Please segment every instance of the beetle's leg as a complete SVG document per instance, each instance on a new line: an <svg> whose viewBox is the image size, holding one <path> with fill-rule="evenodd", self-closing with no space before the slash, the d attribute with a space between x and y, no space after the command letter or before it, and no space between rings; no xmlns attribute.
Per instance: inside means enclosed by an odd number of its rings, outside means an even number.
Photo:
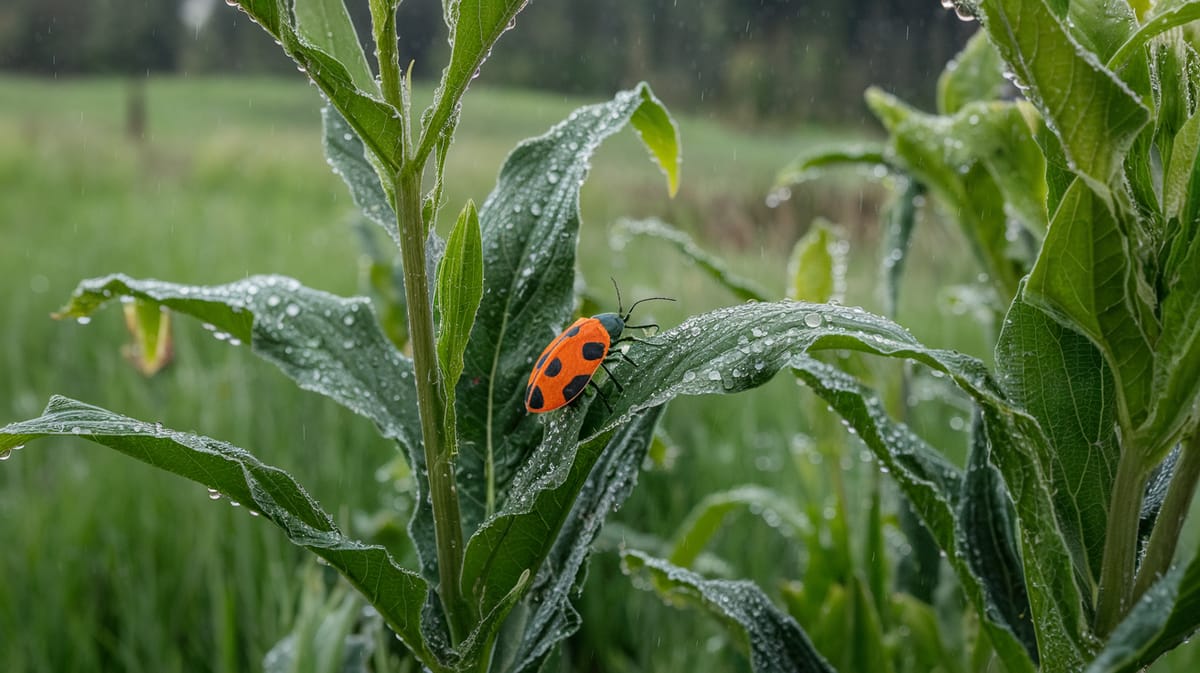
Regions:
<svg viewBox="0 0 1200 673"><path fill-rule="evenodd" d="M624 387L620 382L612 373L603 361L600 364L601 366L608 375L608 377L620 392L624 392Z"/></svg>
<svg viewBox="0 0 1200 673"><path fill-rule="evenodd" d="M592 388L611 414L613 412L613 408L600 388L595 382L594 380L590 380L587 385Z"/></svg>

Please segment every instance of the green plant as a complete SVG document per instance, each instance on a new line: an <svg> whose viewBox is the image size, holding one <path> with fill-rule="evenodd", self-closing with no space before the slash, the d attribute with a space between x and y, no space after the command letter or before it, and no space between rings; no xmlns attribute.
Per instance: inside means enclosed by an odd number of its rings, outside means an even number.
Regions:
<svg viewBox="0 0 1200 673"><path fill-rule="evenodd" d="M925 115L875 90L867 99L890 133L885 145L834 150L804 157L781 176L784 187L831 164L874 164L900 175L902 187L888 214L885 259L891 306L921 196L926 192L961 226L1002 316L996 347L997 377L960 353L916 347L887 352L944 371L976 404L966 469L956 466L888 414L877 392L832 364L812 358L792 362L793 370L845 419L891 475L941 548L1006 670L1137 671L1189 638L1200 625L1194 597L1200 584L1200 553L1173 567L1179 535L1196 485L1200 456L1197 315L1197 149L1197 53L1192 32L1178 28L1200 17L1200 3L1048 2L1037 0L954 2L961 15L979 17L984 29L939 81L939 115ZM727 585L630 552L630 571L649 573L660 593L693 598L721 612L713 596ZM752 647L771 645L773 634L747 630ZM1026 100L1004 101L1007 79L1018 87ZM776 663L752 657L757 670L781 670Z"/></svg>

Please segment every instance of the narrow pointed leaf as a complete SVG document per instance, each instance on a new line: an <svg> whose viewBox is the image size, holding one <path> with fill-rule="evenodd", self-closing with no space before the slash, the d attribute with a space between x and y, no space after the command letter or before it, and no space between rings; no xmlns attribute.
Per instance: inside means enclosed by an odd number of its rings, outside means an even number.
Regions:
<svg viewBox="0 0 1200 673"><path fill-rule="evenodd" d="M150 465L195 481L254 511L281 528L292 542L313 552L334 566L366 597L415 655L432 668L437 668L420 635L420 611L429 587L420 576L397 565L383 547L366 545L346 537L323 510L287 472L260 462L245 450L208 437L166 429L159 424L146 423L64 397L54 397L41 417L0 428L0 451L48 436L76 436L111 448Z"/></svg>
<svg viewBox="0 0 1200 673"><path fill-rule="evenodd" d="M542 422L523 408L524 389L537 354L568 324L574 304L575 254L579 229L579 188L587 173L589 158L601 142L622 128L641 106L658 105L643 86L619 94L610 102L582 107L544 135L520 144L507 159L493 191L479 212L485 265L483 297L465 356L465 368L458 387L456 402L460 437L459 488L464 526L469 531L502 506L511 480L538 444L543 431Z"/></svg>
<svg viewBox="0 0 1200 673"><path fill-rule="evenodd" d="M307 42L328 54L344 66L354 84L363 91L377 91L377 87L356 32L343 0L296 0L293 4L297 31Z"/></svg>
<svg viewBox="0 0 1200 673"><path fill-rule="evenodd" d="M723 259L702 249L690 235L659 219L647 219L639 220L621 219L614 225L610 238L615 249L619 249L628 244L629 239L639 236L651 238L666 242L718 283L742 301L767 301L769 293L754 282L735 273L728 268Z"/></svg>
<svg viewBox="0 0 1200 673"><path fill-rule="evenodd" d="M708 580L694 573L636 551L622 552L622 564L626 573L647 581L665 601L675 606L696 608L710 614L725 626L748 655L755 673L833 673L834 669L816 650L807 636L794 619L779 610L756 585L747 581Z"/></svg>
<svg viewBox="0 0 1200 673"><path fill-rule="evenodd" d="M483 292L483 260L478 219L473 202L468 201L447 241L447 247L438 270L436 300L440 318L438 325L436 347L446 400L447 416L447 437L455 438L454 403L456 386L463 369L463 357Z"/></svg>
<svg viewBox="0 0 1200 673"><path fill-rule="evenodd" d="M1150 16L1120 48L1108 61L1108 68L1118 71L1147 43L1153 38L1168 30L1200 19L1200 0L1162 0L1156 2Z"/></svg>
<svg viewBox="0 0 1200 673"><path fill-rule="evenodd" d="M678 528L669 545L670 553L666 560L673 565L683 568L690 568L713 536L719 531L730 514L742 509L759 512L766 517L769 512L771 517L799 532L808 532L812 526L806 515L796 509L794 502L770 489L754 485L747 485L727 491L710 494L695 506Z"/></svg>
<svg viewBox="0 0 1200 673"><path fill-rule="evenodd" d="M830 224L817 219L805 235L797 241L790 255L787 272L787 296L791 299L814 302L840 301L845 289L838 284L844 284L843 279L846 262L844 251L841 247L843 240Z"/></svg>

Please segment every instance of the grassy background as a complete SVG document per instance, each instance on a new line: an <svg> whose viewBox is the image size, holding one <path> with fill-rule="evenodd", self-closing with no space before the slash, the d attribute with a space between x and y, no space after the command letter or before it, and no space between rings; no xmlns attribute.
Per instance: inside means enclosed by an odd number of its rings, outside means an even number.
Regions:
<svg viewBox="0 0 1200 673"><path fill-rule="evenodd" d="M271 366L212 338L195 323L176 323L175 364L155 379L143 380L120 358L123 329L118 311L103 313L86 326L49 320L79 279L113 272L205 284L228 282L253 273L283 273L337 294L359 292L359 256L352 203L321 155L317 92L299 81L174 79L149 81L147 135L138 142L125 136L126 82L115 80L53 81L0 78L0 402L0 422L37 415L51 393L65 394L128 414L232 441L292 473L350 529L354 513L385 509L391 496L375 474L394 454L367 422L290 385ZM210 501L204 489L80 441L46 439L0 466L0 671L251 671L294 619L305 559L271 527L222 501ZM853 240L847 302L875 307L875 216L881 192L852 180L822 183L773 210L763 204L775 171L803 149L863 131L816 128L752 135L727 129L710 119L681 118L685 161L682 193L669 202L660 176L630 132L602 147L583 193L582 271L597 297L608 298L608 276L617 277L628 296L665 294L681 301L651 310L663 325L735 300L660 243L636 241L617 251L609 247L607 225L620 216L658 216L675 223L730 260L736 271L782 293L786 255L815 213L842 222ZM752 482L769 485L821 513L832 505L828 475L844 472L851 487L871 471L848 434L810 452L804 438L829 424L802 391L784 377L737 398L685 398L673 404L664 425L682 451L670 469L650 470L615 520L626 529L667 539L692 506L708 493ZM577 670L745 670L720 631L702 617L665 608L654 596L631 588L611 551L595 556L579 605L585 627L569 644L565 661ZM474 86L466 100L460 133L447 161L449 218L468 197L482 203L506 154L522 138L537 134L588 101ZM938 293L975 275L955 233L929 222L917 239L900 318L923 340L990 359L989 338L970 316L944 311ZM754 517L738 516L711 547L740 575L756 578L769 590L800 574L803 549ZM937 445L960 450L965 435L940 412L920 428ZM1199 659L1187 646L1174 656L1180 671Z"/></svg>

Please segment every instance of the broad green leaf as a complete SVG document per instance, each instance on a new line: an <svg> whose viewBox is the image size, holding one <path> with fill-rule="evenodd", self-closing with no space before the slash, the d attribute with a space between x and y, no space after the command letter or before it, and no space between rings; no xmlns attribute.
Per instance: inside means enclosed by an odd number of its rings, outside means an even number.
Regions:
<svg viewBox="0 0 1200 673"><path fill-rule="evenodd" d="M538 576L547 580L536 585L531 591L528 603L533 608L521 625L519 644L514 641L512 673L537 671L556 644L571 635L579 627L580 619L569 600L580 583L585 564L608 513L615 511L630 495L646 455L653 429L665 407L657 407L639 416L618 430L595 462L582 485L575 493L570 512L560 530ZM582 449L576 459L589 458Z"/></svg>
<svg viewBox="0 0 1200 673"><path fill-rule="evenodd" d="M938 80L937 89L937 110L944 115L952 115L970 102L995 101L1003 98L1008 85L1003 76L1004 64L999 54L987 37L986 31L979 30L974 34L960 53L948 63Z"/></svg>
<svg viewBox="0 0 1200 673"><path fill-rule="evenodd" d="M694 573L636 551L622 552L622 564L626 573L647 581L665 601L677 607L691 607L703 610L720 621L748 653L754 673L833 673L833 669L815 649L807 636L794 619L778 610L758 587L748 581L707 580Z"/></svg>
<svg viewBox="0 0 1200 673"><path fill-rule="evenodd" d="M953 136L966 144L973 158L981 163L995 182L1004 198L1005 208L1009 210L1040 240L1045 234L1048 226L1046 168L1046 161L1034 138L1029 119L1036 118L1036 113L1024 102L1011 103L976 103L965 106L954 118Z"/></svg>
<svg viewBox="0 0 1200 673"><path fill-rule="evenodd" d="M624 248L633 237L642 236L663 241L671 245L690 261L739 299L745 301L767 301L770 294L754 282L735 273L728 269L723 259L704 250L686 233L658 219L631 220L622 218L614 224L610 236L610 241L615 251Z"/></svg>
<svg viewBox="0 0 1200 673"><path fill-rule="evenodd" d="M304 287L296 280L280 276L255 276L231 284L215 286L189 286L117 275L83 281L59 315L66 317L88 317L109 301L123 296L162 305L177 313L193 317L212 327L214 336L234 344L249 343L253 353L274 364L303 389L322 394L375 423L383 436L396 440L415 474L424 469L424 455L420 448L419 426L412 361L400 353L381 331L369 302L363 299L346 299ZM436 584L437 572L431 513L426 501L424 480L416 479L415 515L409 527L426 577Z"/></svg>
<svg viewBox="0 0 1200 673"><path fill-rule="evenodd" d="M1151 344L1157 339L1159 329L1140 283L1135 255L1127 230L1110 207L1081 180L1077 180L1068 189L1054 218L1040 254L1024 291L1024 300L1046 310L1059 321L1074 326L1098 346L1109 366L1116 384L1118 421L1128 432L1139 425L1148 415L1154 363Z"/></svg>
<svg viewBox="0 0 1200 673"><path fill-rule="evenodd" d="M1159 657L1190 639L1200 627L1200 553L1196 553L1189 565L1175 567L1147 591L1110 636L1103 649L1087 669L1085 673L1132 673L1142 670Z"/></svg>
<svg viewBox="0 0 1200 673"><path fill-rule="evenodd" d="M972 429L972 443L958 512L960 548L965 554L967 563L981 582L989 608L999 611L999 622L1010 627L1036 665L1038 656L1038 647L1018 544L1012 504L999 472L991 462L991 440L985 432L980 415L976 412Z"/></svg>
<svg viewBox="0 0 1200 673"><path fill-rule="evenodd" d="M897 484L930 533L947 556L969 601L984 619L983 624L998 653L1010 671L1034 671L1034 665L1014 628L1004 620L1005 613L996 605L994 593L989 591L971 563L971 550L964 547L968 540L958 522L964 482L962 472L905 426L890 419L876 394L840 370L811 358L805 358L793 363L800 378L846 420Z"/></svg>
<svg viewBox="0 0 1200 673"><path fill-rule="evenodd" d="M1125 152L1148 118L1148 112L1129 88L1074 40L1063 24L1064 17L1056 16L1042 0L981 0L978 5L983 23L997 49L1008 64L1027 97L1038 107L1049 126L1061 139L1065 153L1074 171L1088 180L1095 189L1104 189L1113 181L1121 167Z"/></svg>
<svg viewBox="0 0 1200 673"><path fill-rule="evenodd" d="M824 175L828 169L843 166L864 166L872 168L881 168L886 171L888 166L883 147L878 145L869 145L855 144L821 149L807 153L792 161L777 174L775 181L776 188L786 187L818 178Z"/></svg>
<svg viewBox="0 0 1200 673"><path fill-rule="evenodd" d="M882 270L884 294L884 313L890 317L894 317L898 306L900 285L912 235L916 222L917 199L925 193L925 186L917 180L907 179L903 190L896 194L888 204L884 213L882 251Z"/></svg>
<svg viewBox="0 0 1200 673"><path fill-rule="evenodd" d="M1039 457L1045 474L1051 475L1055 506L1063 532L1079 570L1094 590L1099 578L1111 493L1121 446L1117 443L1113 380L1101 354L1086 337L1063 326L1018 295L1005 318L995 355L1000 381L1009 397L1033 416L1045 432L1052 450Z"/></svg>
<svg viewBox="0 0 1200 673"><path fill-rule="evenodd" d="M406 645L427 667L440 670L420 635L420 611L429 587L420 576L397 565L384 547L366 545L346 537L327 514L287 472L260 462L245 450L208 437L166 429L160 424L143 422L70 399L54 396L41 417L0 428L0 452L46 436L75 436L112 448L140 461L197 482L263 516L282 529L292 542L318 555L344 575L375 608Z"/></svg>
<svg viewBox="0 0 1200 673"><path fill-rule="evenodd" d="M755 485L747 485L727 491L709 494L694 507L677 530L670 544L670 553L666 560L673 565L683 568L690 568L713 536L720 530L728 516L739 510L748 510L772 518L796 531L806 532L813 527L807 516L797 510L793 502L771 489Z"/></svg>
<svg viewBox="0 0 1200 673"><path fill-rule="evenodd" d="M1106 62L1111 70L1118 71L1145 45L1153 38L1168 30L1200 19L1200 0L1158 0L1144 23L1120 47Z"/></svg>
<svg viewBox="0 0 1200 673"><path fill-rule="evenodd" d="M148 377L154 375L169 363L173 356L173 345L170 312L154 303L135 300L124 305L124 316L126 325L132 337L132 342L123 348L123 354L140 373Z"/></svg>
<svg viewBox="0 0 1200 673"><path fill-rule="evenodd" d="M372 74L356 32L343 0L294 0L293 7L297 32L308 43L328 54L343 65L356 87L363 91L378 92L378 87Z"/></svg>
<svg viewBox="0 0 1200 673"><path fill-rule="evenodd" d="M388 194L380 180L379 175L369 159L361 138L347 122L340 112L326 104L322 109L324 153L334 173L340 176L346 184L354 203L366 217L384 229L398 248L400 244L398 222Z"/></svg>
<svg viewBox="0 0 1200 673"><path fill-rule="evenodd" d="M435 296L440 318L437 330L436 349L446 402L446 421L447 435L453 441L455 437L455 390L463 369L463 357L483 292L483 265L482 246L478 219L473 201L468 201L449 236L446 249L437 274L437 291Z"/></svg>
<svg viewBox="0 0 1200 673"><path fill-rule="evenodd" d="M1105 63L1134 32L1139 24L1127 0L1071 0L1065 23L1070 34L1086 51L1098 58L1100 63Z"/></svg>
<svg viewBox="0 0 1200 673"><path fill-rule="evenodd" d="M445 6L446 22L449 29L448 38L451 49L449 62L443 73L431 106L422 117L422 130L415 156L415 165L421 167L448 123L452 123L461 100L469 84L477 75L483 63L489 56L493 46L503 33L514 26L517 13L527 4L528 0L447 0Z"/></svg>
<svg viewBox="0 0 1200 673"><path fill-rule="evenodd" d="M828 222L818 219L812 225L807 233L797 241L790 254L787 272L787 296L791 299L814 302L840 301L844 293L844 280L846 261L845 251L842 246L845 242Z"/></svg>
<svg viewBox="0 0 1200 673"><path fill-rule="evenodd" d="M484 294L465 356L465 369L458 385L456 405L461 443L458 484L465 530L470 531L504 504L509 483L537 446L544 430L540 419L524 410L523 397L530 371L538 354L570 321L574 302L575 254L580 223L578 197L590 157L601 142L622 128L642 105L658 106L644 86L618 94L611 102L580 108L543 136L521 143L506 160L494 189L479 212L484 260Z"/></svg>
<svg viewBox="0 0 1200 673"><path fill-rule="evenodd" d="M985 132L978 132L971 128L980 124L985 107L972 108L973 112L961 111L954 117L927 115L912 108L896 98L872 88L867 94L867 101L876 115L890 132L889 156L908 173L923 184L946 205L949 212L959 223L984 271L1007 296L1014 294L1019 274L1008 254L1007 225L1004 196L984 160L988 156L1006 156L996 150L1008 151L1007 140ZM969 144L965 139L968 133L979 136ZM1000 111L1005 104L995 104ZM985 143L979 138L995 140Z"/></svg>

